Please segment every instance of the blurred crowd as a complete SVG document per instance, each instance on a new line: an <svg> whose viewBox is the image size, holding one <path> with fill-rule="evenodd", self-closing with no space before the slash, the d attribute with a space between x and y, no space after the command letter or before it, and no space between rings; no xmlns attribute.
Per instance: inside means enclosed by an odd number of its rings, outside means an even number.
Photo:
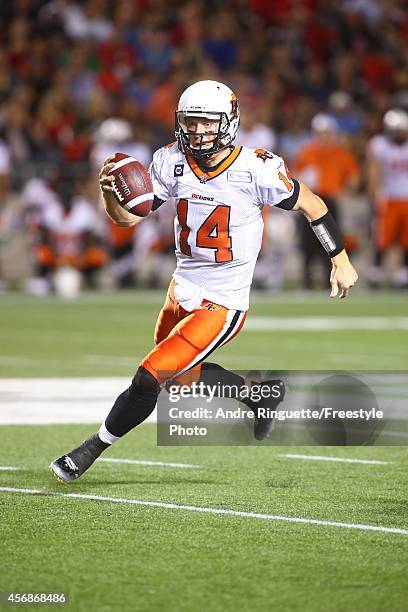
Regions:
<svg viewBox="0 0 408 612"><path fill-rule="evenodd" d="M398 285L408 286L408 224L400 231L405 234L387 242L376 237L375 221L379 188L370 156L376 155L375 139L384 131L383 116L391 109L408 109L408 13L405 0L172 0L3 0L0 5L0 279L9 284L22 276L33 293L47 293L52 287L52 275L64 268L76 269L86 285L95 286L112 283L123 288L135 283L162 284L172 268L174 206L170 203L138 225L136 229L118 229L101 212L97 174L104 157L115 151L129 152L147 166L155 149L174 140L174 113L181 91L202 77L224 81L238 94L243 118L236 143L274 151L284 157L292 171L320 195L342 224L349 250L366 253L368 282L375 286L385 282L383 254L395 242L400 244ZM274 210L266 220L267 233L255 280L259 287L273 288L285 282L284 260L289 250L300 253L300 280L306 288L315 286L315 258L324 278L328 269L302 219ZM403 147L408 135L404 130L404 115L398 115L396 146ZM16 253L26 252L25 271L12 272ZM343 220L342 202L348 199L358 204ZM405 197L408 211L408 165L402 160L399 170L405 173Z"/></svg>

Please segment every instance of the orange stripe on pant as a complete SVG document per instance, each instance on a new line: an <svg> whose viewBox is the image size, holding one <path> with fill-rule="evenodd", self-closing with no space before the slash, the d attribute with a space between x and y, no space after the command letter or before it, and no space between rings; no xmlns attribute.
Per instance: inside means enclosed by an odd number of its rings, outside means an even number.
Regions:
<svg viewBox="0 0 408 612"><path fill-rule="evenodd" d="M197 360L202 354L206 356L206 349L211 350L211 345L218 337L221 339L230 326L232 317L237 311L230 311L226 307L204 300L200 309L190 312L183 309L174 298L174 280L170 285L165 303L158 317L155 332L155 339L156 345L140 364L158 380L160 384L174 377L177 372L182 372ZM201 362L176 378L179 384L188 384L199 379L201 367ZM236 335L243 325L247 313L244 313L238 329L230 330L236 332L224 341L223 344Z"/></svg>

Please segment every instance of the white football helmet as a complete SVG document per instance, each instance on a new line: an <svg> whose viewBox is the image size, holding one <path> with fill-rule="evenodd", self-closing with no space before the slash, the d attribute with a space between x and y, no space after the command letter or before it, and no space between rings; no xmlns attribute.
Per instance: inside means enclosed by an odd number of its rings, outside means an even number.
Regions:
<svg viewBox="0 0 408 612"><path fill-rule="evenodd" d="M337 123L335 119L329 115L321 112L314 116L311 122L311 126L312 130L316 133L327 132L334 133L338 131L338 127Z"/></svg>
<svg viewBox="0 0 408 612"><path fill-rule="evenodd" d="M383 124L386 131L393 132L408 132L408 114L404 109L392 109L386 112L383 119Z"/></svg>
<svg viewBox="0 0 408 612"><path fill-rule="evenodd" d="M175 134L179 149L182 153L196 157L205 157L226 148L232 143L236 136L240 120L239 107L237 98L231 89L220 82L209 80L197 82L186 89L180 97L175 119ZM218 132L201 134L216 136L210 143L203 142L203 137L198 145L191 145L186 121L186 117L196 117L219 120Z"/></svg>
<svg viewBox="0 0 408 612"><path fill-rule="evenodd" d="M132 130L128 121L120 118L113 117L104 120L98 127L94 134L94 141L105 144L114 145L119 145L131 140L132 136Z"/></svg>

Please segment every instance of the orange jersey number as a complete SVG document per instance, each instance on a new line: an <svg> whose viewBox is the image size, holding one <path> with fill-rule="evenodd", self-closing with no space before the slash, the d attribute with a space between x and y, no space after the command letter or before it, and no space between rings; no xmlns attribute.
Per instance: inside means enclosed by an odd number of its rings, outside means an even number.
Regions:
<svg viewBox="0 0 408 612"><path fill-rule="evenodd" d="M178 220L181 226L180 239L180 251L187 255L191 257L191 249L188 243L188 238L190 233L190 229L187 225L188 201L185 199L180 199L177 205L177 214Z"/></svg>
<svg viewBox="0 0 408 612"><path fill-rule="evenodd" d="M215 250L215 261L218 263L232 261L233 255L231 247L232 243L229 226L230 216L230 207L226 205L218 205L198 229L196 237L196 246L202 248L210 248ZM177 209L178 220L181 226L180 239L180 250L185 254L191 256L191 249L187 241L191 230L187 224L188 200L182 199L178 202Z"/></svg>
<svg viewBox="0 0 408 612"><path fill-rule="evenodd" d="M284 162L284 164L287 176L281 172L280 171L278 175L279 179L283 181L285 185L289 192L290 192L294 189L293 185L290 181L292 178L291 174L286 164L286 162Z"/></svg>

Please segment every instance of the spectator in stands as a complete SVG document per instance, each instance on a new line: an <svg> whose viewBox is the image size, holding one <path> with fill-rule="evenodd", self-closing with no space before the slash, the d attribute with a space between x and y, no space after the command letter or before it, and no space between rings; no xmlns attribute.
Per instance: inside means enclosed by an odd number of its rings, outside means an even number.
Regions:
<svg viewBox="0 0 408 612"><path fill-rule="evenodd" d="M279 155L281 155L286 161L290 169L300 150L310 140L311 136L309 130L305 128L306 122L305 117L298 113L294 116L288 115L285 122L285 127L280 133L277 146Z"/></svg>
<svg viewBox="0 0 408 612"><path fill-rule="evenodd" d="M338 90L332 93L329 98L329 106L330 114L335 120L340 131L346 134L352 135L359 134L362 128L362 123L360 115L354 110L351 96L346 92Z"/></svg>

